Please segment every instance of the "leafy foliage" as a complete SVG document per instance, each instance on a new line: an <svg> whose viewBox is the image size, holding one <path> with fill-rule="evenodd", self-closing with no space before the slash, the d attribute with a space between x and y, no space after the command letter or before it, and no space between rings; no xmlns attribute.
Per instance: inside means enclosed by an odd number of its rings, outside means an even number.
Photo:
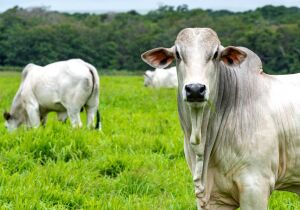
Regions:
<svg viewBox="0 0 300 210"><path fill-rule="evenodd" d="M43 8L24 9L17 7L8 10L0 15L0 66L24 66L31 62L42 65L61 60L78 57L92 63L100 69L113 69L117 70L126 69L142 70L149 68L140 60L140 54L149 49L160 46L171 46L180 30L187 27L209 27L217 31L223 45L232 45L248 47L258 54L263 60L265 71L275 73L292 73L300 70L300 9L295 7L288 8L281 6L277 7L267 6L251 11L234 13L224 10L216 11L197 9L189 10L185 4L176 8L169 6L162 6L155 10L142 15L133 10L126 13L86 14L76 13L72 14L49 11Z"/></svg>

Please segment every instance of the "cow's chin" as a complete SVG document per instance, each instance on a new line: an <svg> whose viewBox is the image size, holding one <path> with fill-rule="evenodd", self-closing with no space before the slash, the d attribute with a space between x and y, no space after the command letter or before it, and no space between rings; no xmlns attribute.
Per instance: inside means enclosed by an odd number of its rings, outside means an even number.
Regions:
<svg viewBox="0 0 300 210"><path fill-rule="evenodd" d="M17 125L13 123L11 123L5 122L5 126L8 131L11 132L15 131L17 129Z"/></svg>
<svg viewBox="0 0 300 210"><path fill-rule="evenodd" d="M205 98L201 100L189 100L185 99L185 102L189 107L197 109L198 108L203 108L206 103L207 103L207 99Z"/></svg>
<svg viewBox="0 0 300 210"><path fill-rule="evenodd" d="M189 106L192 108L197 109L203 108L207 102L207 101L205 98L204 100L199 102L200 101L194 102L196 101L186 101L186 102L188 105Z"/></svg>

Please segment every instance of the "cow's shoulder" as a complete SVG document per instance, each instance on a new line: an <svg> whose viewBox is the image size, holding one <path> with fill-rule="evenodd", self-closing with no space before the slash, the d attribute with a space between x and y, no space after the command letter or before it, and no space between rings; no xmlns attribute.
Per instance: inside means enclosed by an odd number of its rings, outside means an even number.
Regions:
<svg viewBox="0 0 300 210"><path fill-rule="evenodd" d="M245 61L241 64L241 67L247 70L255 72L262 73L263 71L262 62L260 58L256 53L245 47L236 47L241 50L247 54Z"/></svg>
<svg viewBox="0 0 300 210"><path fill-rule="evenodd" d="M37 65L32 63L30 63L26 65L22 71L22 81L24 81L27 77L29 73L30 72L34 70L35 69L39 68L40 66Z"/></svg>
<svg viewBox="0 0 300 210"><path fill-rule="evenodd" d="M74 58L72 59L67 60L64 62L72 64L74 63L75 64L83 64L87 63L83 60L79 58Z"/></svg>
<svg viewBox="0 0 300 210"><path fill-rule="evenodd" d="M80 69L84 67L89 68L89 65L91 65L87 63L83 60L79 58L72 58L74 59L70 59L65 61L57 62L57 63L61 68L61 70L75 70L75 72L79 72L80 71L76 71L80 68Z"/></svg>

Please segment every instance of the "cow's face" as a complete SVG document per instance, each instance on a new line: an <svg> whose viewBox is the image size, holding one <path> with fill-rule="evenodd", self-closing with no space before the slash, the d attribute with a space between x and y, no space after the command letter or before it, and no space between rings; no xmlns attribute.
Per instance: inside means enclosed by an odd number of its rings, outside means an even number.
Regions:
<svg viewBox="0 0 300 210"><path fill-rule="evenodd" d="M148 72L147 70L144 74L144 85L145 87L152 86L153 84L153 80L154 72L152 72L148 70Z"/></svg>
<svg viewBox="0 0 300 210"><path fill-rule="evenodd" d="M229 47L225 48L221 46L217 34L212 29L206 28L188 28L181 31L178 35L174 46L170 48L156 48L142 54L142 59L150 65L156 68L164 68L171 64L173 60L176 60L177 65L177 69L179 89L182 100L193 106L197 106L201 105L212 97L216 90L215 85L218 78L217 67L222 61L224 65L235 65L241 63L247 55L240 50L234 47Z"/></svg>
<svg viewBox="0 0 300 210"><path fill-rule="evenodd" d="M9 130L7 131L12 131L18 128L21 124L21 120L19 119L7 112L4 112L3 116L5 120L5 127Z"/></svg>

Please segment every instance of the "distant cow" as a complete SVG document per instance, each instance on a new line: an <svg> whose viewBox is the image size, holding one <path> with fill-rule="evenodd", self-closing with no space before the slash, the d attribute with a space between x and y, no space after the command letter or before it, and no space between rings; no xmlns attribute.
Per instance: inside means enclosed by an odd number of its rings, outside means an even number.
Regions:
<svg viewBox="0 0 300 210"><path fill-rule="evenodd" d="M178 85L177 76L176 67L171 67L173 68L165 69L160 69L158 68L154 70L156 71L151 71L149 70L145 72L144 77L144 85L147 87L161 88L165 87L166 88L170 88L177 87Z"/></svg>
<svg viewBox="0 0 300 210"><path fill-rule="evenodd" d="M73 127L81 127L80 111L82 107L85 107L87 115L87 127L93 127L95 114L97 114L96 128L100 128L100 118L98 109L99 99L99 79L97 71L92 65L79 59L71 59L73 60L62 61L50 64L44 67L33 64L28 64L24 69L22 73L22 80L19 88L14 98L10 112L5 112L4 116L8 130L14 130L22 124L24 124L28 127L38 127L40 123L45 124L49 112L53 111L58 113L58 120L65 121L69 117Z"/></svg>
<svg viewBox="0 0 300 210"><path fill-rule="evenodd" d="M198 208L218 210L233 210L239 207L243 210L268 210L268 199L273 190L285 190L300 194L300 74L277 76L270 75L263 73L262 62L256 54L247 48L230 46L224 48L221 44L216 33L212 30L207 28L188 28L181 31L178 35L174 46L170 48L158 48L145 52L142 56L143 60L155 68L165 68L176 59L179 85L178 90L178 107L181 125L183 129L185 138L185 155L193 177ZM203 165L201 159L204 147L204 154Z"/></svg>

